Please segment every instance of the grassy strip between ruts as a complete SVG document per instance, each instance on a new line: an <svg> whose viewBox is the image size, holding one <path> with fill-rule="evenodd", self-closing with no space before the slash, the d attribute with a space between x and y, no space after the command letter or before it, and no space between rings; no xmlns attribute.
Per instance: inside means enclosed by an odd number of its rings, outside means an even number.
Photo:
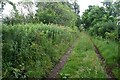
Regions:
<svg viewBox="0 0 120 80"><path fill-rule="evenodd" d="M80 38L78 43L74 49L73 48L72 54L69 58L68 61L61 71L60 74L62 78L67 78L65 77L74 78L107 78L107 76L102 66L101 65L99 60L94 51L92 43L90 41L88 36L82 32L80 34Z"/></svg>

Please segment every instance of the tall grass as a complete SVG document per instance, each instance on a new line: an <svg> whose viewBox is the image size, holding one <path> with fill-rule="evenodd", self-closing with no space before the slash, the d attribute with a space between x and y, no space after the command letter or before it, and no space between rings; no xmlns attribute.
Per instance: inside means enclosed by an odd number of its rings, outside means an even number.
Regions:
<svg viewBox="0 0 120 80"><path fill-rule="evenodd" d="M95 43L98 47L102 55L105 59L107 64L109 65L107 66L110 66L112 70L116 77L116 78L120 78L120 71L119 73L120 70L119 65L118 67L120 61L119 50L119 46L120 44L117 42L112 41L110 40L99 38L95 38L93 39Z"/></svg>
<svg viewBox="0 0 120 80"><path fill-rule="evenodd" d="M2 73L3 78L8 78L29 77L33 77L37 78L41 77L45 77L53 67L59 60L66 50L72 43L76 37L77 33L77 30L72 30L71 28L67 27L62 27L55 25L48 25L44 24L40 23L42 24L30 24L22 25L24 24L10 25L3 25L3 41L2 39L3 45L2 51L3 61L3 75Z"/></svg>

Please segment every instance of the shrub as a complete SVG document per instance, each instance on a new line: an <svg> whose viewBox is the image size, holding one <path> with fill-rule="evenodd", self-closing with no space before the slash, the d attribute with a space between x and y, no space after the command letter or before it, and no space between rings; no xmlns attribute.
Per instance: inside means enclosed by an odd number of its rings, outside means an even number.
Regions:
<svg viewBox="0 0 120 80"><path fill-rule="evenodd" d="M118 31L116 23L111 21L105 22L99 21L101 22L97 22L94 26L89 28L89 32L90 34L96 36L94 35L98 36L102 36L100 37L105 38L113 40L119 40L117 39L118 37L117 29Z"/></svg>
<svg viewBox="0 0 120 80"><path fill-rule="evenodd" d="M9 78L14 77L12 78L25 77L45 77L53 67L59 60L65 51L72 43L75 37L76 33L75 29L74 32L71 28L67 27L60 27L56 25L47 25L40 23L42 24L25 24L27 25L18 24L13 26L11 25L3 25L3 56L3 78Z"/></svg>

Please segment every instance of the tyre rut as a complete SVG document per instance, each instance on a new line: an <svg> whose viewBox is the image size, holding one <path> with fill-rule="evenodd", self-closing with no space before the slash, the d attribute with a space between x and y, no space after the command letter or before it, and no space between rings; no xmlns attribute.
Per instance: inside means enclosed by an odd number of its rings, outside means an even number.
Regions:
<svg viewBox="0 0 120 80"><path fill-rule="evenodd" d="M63 68L67 61L72 52L73 49L75 45L78 41L79 40L75 40L72 46L70 46L63 56L58 63L58 64L55 65L55 66L52 70L47 77L48 78L60 78L59 73L62 68Z"/></svg>
<svg viewBox="0 0 120 80"><path fill-rule="evenodd" d="M92 42L94 49L94 50L97 55L97 56L99 59L102 65L104 65L104 69L105 71L108 76L108 78L111 78L113 80L115 79L115 76L113 72L112 73L112 68L107 64L105 59L100 52L99 49L92 40L90 36L90 41Z"/></svg>

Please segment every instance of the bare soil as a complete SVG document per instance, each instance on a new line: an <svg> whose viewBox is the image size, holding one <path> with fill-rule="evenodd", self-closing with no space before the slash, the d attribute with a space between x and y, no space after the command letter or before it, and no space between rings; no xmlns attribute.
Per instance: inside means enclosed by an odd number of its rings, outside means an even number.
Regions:
<svg viewBox="0 0 120 80"><path fill-rule="evenodd" d="M48 76L47 78L59 78L59 73L62 68L63 68L66 63L68 58L70 55L73 48L73 46L69 47L69 48L62 58L60 60L58 64L56 65L55 66Z"/></svg>

